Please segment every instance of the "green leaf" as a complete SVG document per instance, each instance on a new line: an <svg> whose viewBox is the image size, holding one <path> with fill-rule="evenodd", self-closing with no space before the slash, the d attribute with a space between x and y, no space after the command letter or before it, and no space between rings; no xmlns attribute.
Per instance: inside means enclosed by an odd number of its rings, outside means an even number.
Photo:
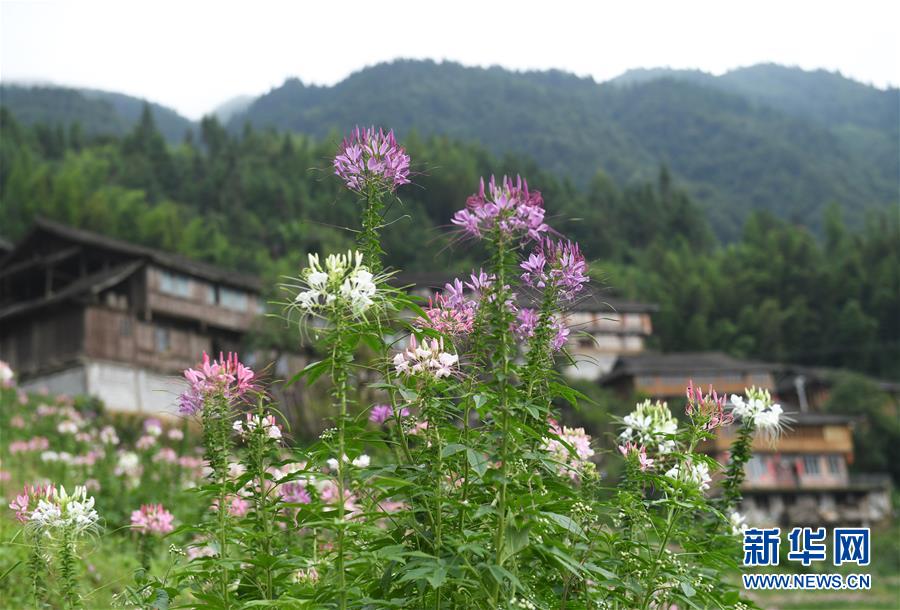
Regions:
<svg viewBox="0 0 900 610"><path fill-rule="evenodd" d="M516 589L523 589L523 586L516 576L501 566L490 564L488 569L494 579L502 586L507 579Z"/></svg>
<svg viewBox="0 0 900 610"><path fill-rule="evenodd" d="M150 607L155 610L168 610L169 604L170 599L168 593L163 589L156 589L156 596Z"/></svg>
<svg viewBox="0 0 900 610"><path fill-rule="evenodd" d="M477 452L470 448L466 450L468 461L472 469L478 474L479 478L483 478L488 468L488 457Z"/></svg>
<svg viewBox="0 0 900 610"><path fill-rule="evenodd" d="M692 585L686 581L681 581L680 586L686 597L693 597L696 592Z"/></svg>
<svg viewBox="0 0 900 610"><path fill-rule="evenodd" d="M456 443L452 443L444 447L441 453L441 457L447 457L455 454L466 449L464 445Z"/></svg>
<svg viewBox="0 0 900 610"><path fill-rule="evenodd" d="M564 529L565 529L576 536L587 539L581 527L573 520L567 516L550 512L544 512L540 513Z"/></svg>
<svg viewBox="0 0 900 610"><path fill-rule="evenodd" d="M330 368L330 361L326 360L322 360L310 364L289 379L285 385L289 387L305 377L307 378L307 384L309 385L313 384L316 380Z"/></svg>
<svg viewBox="0 0 900 610"><path fill-rule="evenodd" d="M529 540L529 527L517 528L511 524L506 527L506 533L504 537L504 547L501 556L501 561L505 561L528 546Z"/></svg>

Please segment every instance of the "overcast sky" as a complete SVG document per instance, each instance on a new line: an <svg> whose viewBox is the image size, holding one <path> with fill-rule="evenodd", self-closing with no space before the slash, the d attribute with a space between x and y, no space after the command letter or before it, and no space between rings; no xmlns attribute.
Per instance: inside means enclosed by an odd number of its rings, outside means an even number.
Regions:
<svg viewBox="0 0 900 610"><path fill-rule="evenodd" d="M826 68L881 87L900 84L900 1L807 1L613 1L492 2L485 0L374 2L264 2L125 0L110 2L0 1L0 79L26 79L120 91L165 104L194 119L239 94L261 94L293 75L308 83L331 84L368 65L401 57L447 59L470 65L498 65L515 69L562 69L602 81L635 67L699 68L717 74L735 67L770 61L809 69Z"/></svg>

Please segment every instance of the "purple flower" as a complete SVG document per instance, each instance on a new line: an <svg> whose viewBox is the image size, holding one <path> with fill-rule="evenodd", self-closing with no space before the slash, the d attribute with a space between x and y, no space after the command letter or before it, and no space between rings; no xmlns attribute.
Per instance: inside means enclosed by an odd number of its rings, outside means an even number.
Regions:
<svg viewBox="0 0 900 610"><path fill-rule="evenodd" d="M285 502L299 504L307 504L311 503L311 497L304 483L294 481L282 484L279 488L281 499Z"/></svg>
<svg viewBox="0 0 900 610"><path fill-rule="evenodd" d="M525 237L536 240L540 239L540 234L550 230L544 222L543 200L539 191L529 191L526 181L519 177L514 181L505 176L499 186L492 175L486 192L484 180L480 181L479 192L469 197L466 203L466 208L457 212L451 222L461 227L464 232L472 237L481 238L487 232L497 229L508 236Z"/></svg>
<svg viewBox="0 0 900 610"><path fill-rule="evenodd" d="M380 404L373 407L370 412L369 421L380 425L393 417L393 411L391 406L387 404ZM408 408L402 408L400 411L400 417L407 417L410 413Z"/></svg>
<svg viewBox="0 0 900 610"><path fill-rule="evenodd" d="M342 178L350 190L361 193L366 191L371 186L393 192L397 187L409 183L409 170L410 158L402 147L397 144L392 130L386 133L380 128L376 131L373 126L363 131L356 127L349 138L344 139L334 160L335 174Z"/></svg>
<svg viewBox="0 0 900 610"><path fill-rule="evenodd" d="M539 244L535 251L520 266L524 271L521 278L524 283L536 289L543 289L549 286L558 290L560 297L565 300L571 300L580 292L589 280L587 274L587 264L577 244L570 241L556 241L545 238Z"/></svg>
<svg viewBox="0 0 900 610"><path fill-rule="evenodd" d="M516 321L512 325L511 331L521 340L525 340L534 337L535 331L539 322L539 316L536 310L529 308L520 308L517 313ZM570 332L561 319L555 318L550 324L555 333L550 342L550 346L553 351L559 351L566 343Z"/></svg>

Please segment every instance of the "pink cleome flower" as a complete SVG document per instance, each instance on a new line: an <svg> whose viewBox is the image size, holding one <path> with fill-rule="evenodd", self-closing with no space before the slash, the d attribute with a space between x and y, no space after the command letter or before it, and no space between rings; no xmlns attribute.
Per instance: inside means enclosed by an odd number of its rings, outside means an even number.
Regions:
<svg viewBox="0 0 900 610"><path fill-rule="evenodd" d="M350 190L361 193L366 192L369 187L391 191L402 185L409 183L409 170L410 158L403 148L397 144L393 131L384 132L380 127L376 132L374 126L364 130L356 127L349 138L344 139L334 160L335 174L341 178Z"/></svg>
<svg viewBox="0 0 900 610"><path fill-rule="evenodd" d="M724 411L726 395L719 396L710 384L707 394L705 396L701 388L692 386L694 381L690 380L686 389L687 403L685 410L686 414L692 417L696 414L708 420L704 425L704 429L711 430L721 426L728 426L734 422L734 413Z"/></svg>
<svg viewBox="0 0 900 610"><path fill-rule="evenodd" d="M171 513L164 508L162 504L142 505L139 510L133 511L131 515L131 525L132 529L143 535L164 535L173 531L174 527L173 523L174 517Z"/></svg>
<svg viewBox="0 0 900 610"><path fill-rule="evenodd" d="M585 259L576 243L569 241L562 242L544 238L533 253L520 266L524 271L521 277L525 284L538 289L549 287L558 289L560 298L568 301L573 299L590 279L587 275L587 264Z"/></svg>
<svg viewBox="0 0 900 610"><path fill-rule="evenodd" d="M22 523L26 523L30 518L33 510L39 500L43 499L47 500L55 494L56 490L54 485L51 484L47 485L26 485L23 489L22 493L18 494L13 501L9 504L9 508L14 511L16 520Z"/></svg>
<svg viewBox="0 0 900 610"><path fill-rule="evenodd" d="M197 369L188 369L184 371L184 376L190 386L179 398L179 411L185 415L195 415L202 410L204 401L209 397L220 393L229 400L238 398L253 388L254 372L239 361L237 355L229 352L227 358L220 354L219 360L210 361L208 354L204 352L203 360Z"/></svg>
<svg viewBox="0 0 900 610"><path fill-rule="evenodd" d="M429 305L424 311L428 319L418 318L413 323L420 328L429 328L444 334L456 336L464 336L472 332L476 309L472 301L466 301L459 303L457 299L448 299L439 293L429 300Z"/></svg>
<svg viewBox="0 0 900 610"><path fill-rule="evenodd" d="M492 175L486 191L484 180L481 180L479 191L468 198L465 209L458 211L452 219L453 224L460 226L465 233L472 237L479 238L496 229L507 236L522 237L538 240L550 228L544 222L544 213L543 200L539 191L529 191L527 182L520 177L513 180L505 176L500 183Z"/></svg>

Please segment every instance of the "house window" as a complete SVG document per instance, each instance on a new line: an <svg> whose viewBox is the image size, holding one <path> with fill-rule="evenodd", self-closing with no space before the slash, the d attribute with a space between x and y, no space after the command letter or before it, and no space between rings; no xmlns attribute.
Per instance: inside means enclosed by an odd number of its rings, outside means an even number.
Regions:
<svg viewBox="0 0 900 610"><path fill-rule="evenodd" d="M168 352L171 346L170 333L168 328L155 327L154 332L155 346L157 352Z"/></svg>
<svg viewBox="0 0 900 610"><path fill-rule="evenodd" d="M160 283L159 287L161 292L175 296L186 298L191 297L191 281L189 277L176 273L163 270L159 273Z"/></svg>
<svg viewBox="0 0 900 610"><path fill-rule="evenodd" d="M206 290L207 298L207 303L214 305L218 303L218 299L216 286L212 285L207 285L207 292Z"/></svg>
<svg viewBox="0 0 900 610"><path fill-rule="evenodd" d="M804 456L803 460L804 468L805 473L809 475L820 475L820 469L819 456Z"/></svg>
<svg viewBox="0 0 900 610"><path fill-rule="evenodd" d="M828 455L828 469L830 473L835 474L839 474L842 472L841 463L842 461L840 456L836 455Z"/></svg>
<svg viewBox="0 0 900 610"><path fill-rule="evenodd" d="M747 468L748 478L751 480L757 480L763 477L766 473L766 467L763 460L760 456L754 455L747 463Z"/></svg>
<svg viewBox="0 0 900 610"><path fill-rule="evenodd" d="M219 304L223 307L237 311L247 311L248 307L248 295L244 292L224 287L219 287Z"/></svg>

